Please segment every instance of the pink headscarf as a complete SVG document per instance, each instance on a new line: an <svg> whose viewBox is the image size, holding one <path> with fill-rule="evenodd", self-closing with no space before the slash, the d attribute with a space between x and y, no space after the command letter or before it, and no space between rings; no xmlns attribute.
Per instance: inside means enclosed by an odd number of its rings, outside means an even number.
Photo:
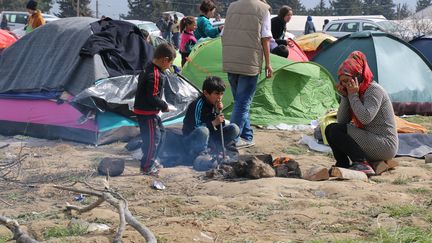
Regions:
<svg viewBox="0 0 432 243"><path fill-rule="evenodd" d="M342 75L346 75L352 77L362 77L363 81L359 83L359 98L363 101L363 96L366 91L372 82L373 80L373 74L368 65L365 54L359 51L353 51L347 58L340 66L338 70L338 77ZM353 123L359 128L363 128L364 126L358 119L352 111L350 110Z"/></svg>

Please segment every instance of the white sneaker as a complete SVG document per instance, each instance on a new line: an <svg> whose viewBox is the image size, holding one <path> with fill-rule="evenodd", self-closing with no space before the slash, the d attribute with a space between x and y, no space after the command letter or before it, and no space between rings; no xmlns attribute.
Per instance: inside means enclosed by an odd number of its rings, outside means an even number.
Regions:
<svg viewBox="0 0 432 243"><path fill-rule="evenodd" d="M236 147L239 149L241 148L245 148L250 147L255 145L256 144L252 141L250 141L240 138L240 140L236 143Z"/></svg>

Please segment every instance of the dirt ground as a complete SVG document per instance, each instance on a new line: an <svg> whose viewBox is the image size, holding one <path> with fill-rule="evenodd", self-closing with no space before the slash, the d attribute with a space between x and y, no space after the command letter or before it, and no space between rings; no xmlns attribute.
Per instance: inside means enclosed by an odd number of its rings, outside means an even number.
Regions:
<svg viewBox="0 0 432 243"><path fill-rule="evenodd" d="M25 156L22 164L19 182L0 181L0 214L18 220L27 232L38 240L50 242L111 242L119 220L115 208L106 203L87 213L73 216L87 222L102 223L110 226L111 230L103 233L91 233L79 232L74 236L60 237L54 233L54 229L60 232L72 221L64 212L66 202L84 207L96 199L88 196L81 202L74 201L75 193L55 189L52 185L67 185L78 180L84 180L101 188L104 177L97 176L96 166L103 157L126 158L126 169L122 176L110 178L110 186L128 200L130 210L135 217L154 232L159 242L322 242L341 240L376 240L378 226L391 233L406 226L421 229L430 229L432 221L432 180L432 164L425 164L425 160L405 157L395 158L401 165L396 169L371 178L369 182L332 180L316 182L301 179L273 178L254 180L227 181L207 180L203 178L204 173L194 171L191 167L183 166L162 169L159 180L165 184L166 190L156 190L152 188L153 177L138 175L138 161L131 158L130 153L124 148L125 143L116 143L97 147L69 142L41 140L22 136L0 137L0 143L10 145L0 149L0 159L3 161ZM296 160L303 170L315 165L330 167L333 163L333 156L310 151L298 142L303 134L312 134L312 131L280 131L255 129L256 146L242 151L242 153L268 153L274 156L288 156ZM137 232L128 225L122 242L144 242ZM4 227L0 226L0 242L5 242L12 234Z"/></svg>

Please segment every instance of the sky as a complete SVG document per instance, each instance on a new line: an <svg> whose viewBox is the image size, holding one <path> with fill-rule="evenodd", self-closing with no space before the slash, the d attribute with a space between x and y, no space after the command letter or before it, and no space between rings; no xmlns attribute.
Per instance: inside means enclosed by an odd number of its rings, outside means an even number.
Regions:
<svg viewBox="0 0 432 243"><path fill-rule="evenodd" d="M99 16L103 15L108 16L114 19L119 19L119 14L127 14L128 10L127 0L98 0L99 6ZM415 10L416 0L394 0L394 4L399 4L407 3L409 6L411 11ZM306 8L312 8L318 4L319 0L300 0ZM96 0L91 0L91 8L94 13L96 9ZM53 14L58 12L58 6L59 5L55 4L52 10ZM272 0L267 0L270 2ZM328 7L328 1L327 4Z"/></svg>

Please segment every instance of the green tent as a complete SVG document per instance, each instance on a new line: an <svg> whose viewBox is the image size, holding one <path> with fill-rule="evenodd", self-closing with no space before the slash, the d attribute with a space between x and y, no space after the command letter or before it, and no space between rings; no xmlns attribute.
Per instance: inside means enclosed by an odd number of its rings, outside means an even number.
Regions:
<svg viewBox="0 0 432 243"><path fill-rule="evenodd" d="M320 64L330 71L334 79L337 79L337 71L340 65L350 53L356 50L363 52L366 55L368 63L374 75L374 80L378 82L388 93L393 103L409 103L416 102L421 103L428 102L432 102L432 66L422 54L409 44L389 34L380 32L358 32L341 38L329 46L324 49L313 58L313 61Z"/></svg>
<svg viewBox="0 0 432 243"><path fill-rule="evenodd" d="M271 55L271 62L273 69L273 78L266 79L263 70L259 77L257 88L251 107L250 114L252 123L256 125L265 125L285 123L286 124L309 124L311 120L316 119L324 114L327 110L336 108L338 105L333 81L329 73L322 67L314 63L308 62L295 62L279 57L275 55ZM229 117L233 104L233 100L228 81L227 74L222 71L222 61L221 40L218 38L200 44L196 46L190 56L192 61L186 63L182 71L182 75L186 77L200 89L206 76L212 75L221 77L226 83L228 88L225 93L223 101L225 108L224 113Z"/></svg>

